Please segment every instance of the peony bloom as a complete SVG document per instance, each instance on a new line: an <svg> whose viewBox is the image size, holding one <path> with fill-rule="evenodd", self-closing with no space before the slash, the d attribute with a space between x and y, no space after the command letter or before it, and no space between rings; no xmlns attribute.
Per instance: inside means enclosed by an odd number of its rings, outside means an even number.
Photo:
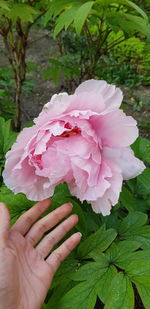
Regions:
<svg viewBox="0 0 150 309"><path fill-rule="evenodd" d="M121 90L113 85L109 85L106 81L93 80L89 80L84 82L78 87L73 95L62 93L53 96L50 102L45 105L41 113L34 121L35 125L30 128L25 128L18 137L16 142L6 156L6 163L3 175L4 181L7 186L16 193L23 192L31 200L42 200L53 195L55 186L62 182L68 183L69 189L72 194L82 201L86 200L91 203L93 210L104 215L109 215L112 206L118 202L123 180L133 178L141 173L145 167L143 163L135 157L130 145L135 141L138 136L138 131L135 120L131 117L127 116L123 111L119 109L123 98Z"/></svg>

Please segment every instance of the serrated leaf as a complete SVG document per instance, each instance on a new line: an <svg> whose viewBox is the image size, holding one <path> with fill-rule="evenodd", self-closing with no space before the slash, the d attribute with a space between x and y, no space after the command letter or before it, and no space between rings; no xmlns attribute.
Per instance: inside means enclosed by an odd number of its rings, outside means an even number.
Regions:
<svg viewBox="0 0 150 309"><path fill-rule="evenodd" d="M94 1L89 1L85 3L78 9L78 10L76 14L74 19L74 23L75 29L78 35L80 35L81 32L84 24L87 18L94 3Z"/></svg>
<svg viewBox="0 0 150 309"><path fill-rule="evenodd" d="M79 245L78 250L77 252L80 258L82 258L88 256L93 250L97 249L101 252L102 252L107 249L112 242L116 237L117 236L117 232L113 229L105 230L104 226L103 225L100 229L93 234L91 235L84 241Z"/></svg>
<svg viewBox="0 0 150 309"><path fill-rule="evenodd" d="M33 22L34 18L34 14L35 15L39 12L37 11L32 7L26 4L16 3L14 3L10 11L8 12L7 16L15 23L19 17L21 20L21 22Z"/></svg>
<svg viewBox="0 0 150 309"><path fill-rule="evenodd" d="M45 27L48 22L52 17L52 16L56 16L60 14L62 10L63 10L69 6L69 7L73 5L75 6L77 3L77 5L82 3L81 2L80 0L73 0L75 1L67 0L57 0L53 1L49 4L48 9L44 17L44 25Z"/></svg>
<svg viewBox="0 0 150 309"><path fill-rule="evenodd" d="M73 22L74 18L75 15L78 8L77 4L76 6L71 7L71 8L66 10L58 17L54 31L54 37L55 37L60 33L63 28L65 28L66 31L67 29L72 22Z"/></svg>
<svg viewBox="0 0 150 309"><path fill-rule="evenodd" d="M113 278L110 288L108 292L108 297L105 304L104 309L134 309L134 294L132 285L128 277L124 275L124 274L120 272Z"/></svg>

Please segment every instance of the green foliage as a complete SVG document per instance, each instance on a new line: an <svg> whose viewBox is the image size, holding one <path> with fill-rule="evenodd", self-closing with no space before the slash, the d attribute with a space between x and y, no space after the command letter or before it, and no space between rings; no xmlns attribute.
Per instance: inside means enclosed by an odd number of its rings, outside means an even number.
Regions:
<svg viewBox="0 0 150 309"><path fill-rule="evenodd" d="M3 169L5 160L5 156L8 150L10 149L16 138L17 134L11 130L11 121L9 120L5 121L1 116L0 118L0 184L2 181L1 174Z"/></svg>

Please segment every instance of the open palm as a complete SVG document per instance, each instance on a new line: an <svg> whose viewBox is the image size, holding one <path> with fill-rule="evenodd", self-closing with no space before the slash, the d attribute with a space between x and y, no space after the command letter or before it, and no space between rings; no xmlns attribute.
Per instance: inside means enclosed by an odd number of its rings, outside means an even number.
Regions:
<svg viewBox="0 0 150 309"><path fill-rule="evenodd" d="M66 234L71 228L77 224L79 218L75 215L72 215L60 224L43 238L44 233L51 229L61 221L66 216L71 212L72 208L71 204L65 204L55 210L43 218L38 221L37 220L45 210L49 207L50 200L48 199L38 203L20 217L12 228L9 227L10 217L7 207L2 203L0 203L0 309L8 308L9 309L37 309L41 308L54 275L61 263L76 246L79 242L81 237L80 233L75 233L60 246L51 253L52 249Z"/></svg>

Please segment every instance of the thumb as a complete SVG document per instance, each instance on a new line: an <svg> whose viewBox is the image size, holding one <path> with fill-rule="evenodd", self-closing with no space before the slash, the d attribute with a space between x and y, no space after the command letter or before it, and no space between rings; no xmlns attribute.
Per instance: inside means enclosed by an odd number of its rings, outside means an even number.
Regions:
<svg viewBox="0 0 150 309"><path fill-rule="evenodd" d="M0 203L0 247L2 243L2 245L6 244L7 238L8 238L8 234L10 226L10 215L7 207L4 203Z"/></svg>

